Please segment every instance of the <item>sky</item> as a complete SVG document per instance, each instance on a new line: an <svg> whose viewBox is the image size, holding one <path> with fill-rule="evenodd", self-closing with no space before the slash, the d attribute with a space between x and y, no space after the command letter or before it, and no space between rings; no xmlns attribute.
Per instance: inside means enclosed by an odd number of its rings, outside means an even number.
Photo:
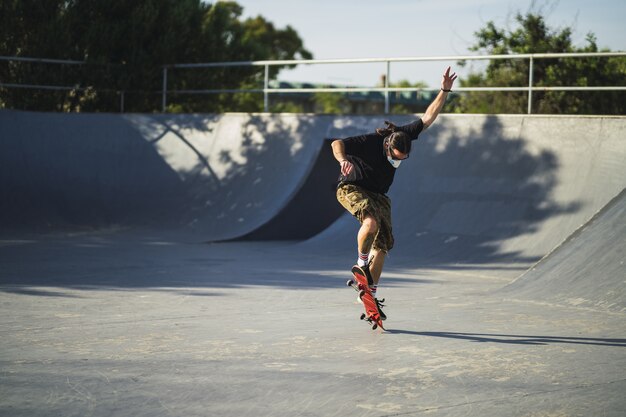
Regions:
<svg viewBox="0 0 626 417"><path fill-rule="evenodd" d="M516 28L515 16L518 11L524 14L530 10L541 13L546 19L549 28L554 30L569 27L573 29L572 40L574 45L582 47L589 32L595 33L599 47L617 51L626 51L626 0L373 0L236 0L244 9L242 18L261 15L281 29L289 25L296 30L315 59L354 58L373 58L429 56L477 55L469 49L476 41L474 34L492 20L497 27ZM386 71L386 63L369 64L335 64L300 66L294 70L280 72L279 79L284 81L317 83L352 86L375 86ZM390 81L408 80L412 82L425 82L428 86L438 87L445 66L451 65L461 77L472 69L479 70L485 66L477 61L460 69L454 61L436 62L391 63Z"/></svg>

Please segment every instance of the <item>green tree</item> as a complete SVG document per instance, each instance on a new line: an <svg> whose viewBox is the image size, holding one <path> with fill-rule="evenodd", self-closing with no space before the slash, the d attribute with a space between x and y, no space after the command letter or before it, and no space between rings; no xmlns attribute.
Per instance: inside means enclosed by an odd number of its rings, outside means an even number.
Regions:
<svg viewBox="0 0 626 417"><path fill-rule="evenodd" d="M0 12L4 18L0 32L0 55L81 60L88 64L81 66L58 66L19 62L0 62L0 81L4 83L66 85L78 85L74 91L53 93L39 90L0 89L0 100L6 107L43 110L69 110L116 111L120 108L118 91L125 91L126 111L159 111L161 103L162 69L165 64L182 63L312 58L295 30L289 26L280 30L262 16L241 20L242 7L235 2L220 1L212 4L197 0L64 0L0 0ZM234 67L225 69L169 70L168 89L237 89L243 86L259 86L264 76L258 67ZM252 111L262 109L262 95L253 96L224 94L220 95L190 95L174 97L180 101L171 107L180 111L223 111L239 104ZM270 76L275 77L281 68L275 68Z"/></svg>
<svg viewBox="0 0 626 417"><path fill-rule="evenodd" d="M397 82L391 82L388 87L397 88L414 88L417 92L390 92L390 98L391 108L390 110L392 114L405 114L422 112L426 109L427 104L421 106L416 104L411 105L406 103L407 99L403 104L402 100L410 97L415 94L417 98L430 103L434 98L435 94L425 91L421 91L419 89L428 88L428 84L422 81L414 82L413 83L405 79L403 79Z"/></svg>
<svg viewBox="0 0 626 417"><path fill-rule="evenodd" d="M304 48L303 42L294 29L288 26L284 29L278 29L270 22L261 16L240 20L243 9L236 2L218 2L205 14L199 48L205 56L199 62L220 62L266 60L311 59L313 55ZM264 67L228 67L200 71L195 74L203 74L203 78L192 80L194 88L225 89L262 88L264 84ZM263 95L259 93L243 93L241 94L223 94L218 101L204 99L203 108L218 112L226 111L235 109L239 111L263 111ZM281 69L286 67L271 66L269 75L270 79L275 79Z"/></svg>
<svg viewBox="0 0 626 417"><path fill-rule="evenodd" d="M350 104L345 93L337 93L317 92L313 94L314 109L316 113L333 114L346 114L350 112Z"/></svg>
<svg viewBox="0 0 626 417"><path fill-rule="evenodd" d="M577 52L599 52L595 35L589 32L584 47L575 47L571 40L572 30L568 28L552 29L548 27L543 16L534 12L529 12L524 15L518 13L515 18L516 27L510 30L497 27L494 22L488 22L484 28L475 33L477 43L469 49L489 54L511 54ZM533 67L533 86L626 86L625 57L604 58L579 58L535 59ZM624 114L626 109L626 101L622 92L608 92L534 91L533 96L532 113L608 114ZM518 59L491 59L484 73L475 72L459 82L461 87L504 87L509 86L524 87L528 85L529 61ZM458 112L483 113L525 113L527 108L527 92L470 92L459 97L454 103L454 110Z"/></svg>
<svg viewBox="0 0 626 417"><path fill-rule="evenodd" d="M71 44L62 13L66 3L61 0L0 0L0 55L9 56L61 58L76 59L66 47ZM0 66L0 82L10 84L31 84L60 85L67 76L74 76L77 72L77 67L69 65L62 66L38 63L1 61ZM9 89L0 89L0 106L5 107L28 108L34 101L26 99L33 95L33 91L19 88ZM59 110L63 105L66 94L49 90L39 96L37 101L42 108L49 108L54 104L59 103Z"/></svg>

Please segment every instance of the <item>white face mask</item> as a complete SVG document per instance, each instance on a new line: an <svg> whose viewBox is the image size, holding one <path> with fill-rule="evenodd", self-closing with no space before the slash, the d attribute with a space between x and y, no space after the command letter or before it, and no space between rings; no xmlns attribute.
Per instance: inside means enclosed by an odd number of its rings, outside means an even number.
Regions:
<svg viewBox="0 0 626 417"><path fill-rule="evenodd" d="M387 159L389 163L393 166L393 168L397 169L400 165L402 161L403 160L397 160L393 159L388 155L387 154Z"/></svg>
<svg viewBox="0 0 626 417"><path fill-rule="evenodd" d="M397 169L400 165L402 161L402 160L393 159L390 155L389 150L389 142L387 141L385 145L385 155L388 161L393 167L395 169Z"/></svg>

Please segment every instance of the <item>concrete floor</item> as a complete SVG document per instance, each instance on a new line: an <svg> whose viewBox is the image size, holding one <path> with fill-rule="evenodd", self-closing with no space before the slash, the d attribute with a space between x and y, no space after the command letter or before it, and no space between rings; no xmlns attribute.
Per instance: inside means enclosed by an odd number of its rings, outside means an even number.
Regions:
<svg viewBox="0 0 626 417"><path fill-rule="evenodd" d="M336 253L287 242L208 244L188 237L148 231L117 231L16 237L0 240L0 416L367 416L626 416L626 326L625 313L505 298L499 290L516 274L503 265L488 270L469 266L415 270L411 263L391 257L378 295L387 299L387 332L373 331L358 320L362 307L356 303L355 292L345 286L353 253Z"/></svg>

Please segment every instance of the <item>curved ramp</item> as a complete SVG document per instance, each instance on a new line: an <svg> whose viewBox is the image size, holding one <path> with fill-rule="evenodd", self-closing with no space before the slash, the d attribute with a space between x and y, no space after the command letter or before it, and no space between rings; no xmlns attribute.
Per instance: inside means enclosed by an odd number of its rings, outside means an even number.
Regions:
<svg viewBox="0 0 626 417"><path fill-rule="evenodd" d="M557 248L528 271L501 291L507 296L531 299L535 301L548 301L568 305L626 311L626 189L598 214Z"/></svg>
<svg viewBox="0 0 626 417"><path fill-rule="evenodd" d="M0 225L3 230L49 231L81 228L140 227L197 233L203 240L280 237L321 211L326 215L335 203L329 178L336 176L338 169L331 158L320 164L324 139L345 137L382 127L385 116L252 115L248 114L203 115L150 115L64 114L0 111ZM391 254L400 266L453 268L490 268L498 275L514 278L549 252L585 223L626 186L626 119L622 117L588 117L441 115L433 127L423 133L410 159L401 166L390 194L393 201L396 247ZM354 251L357 222L346 215L304 245L320 252ZM416 116L392 117L396 124L408 123ZM320 197L304 200L302 195Z"/></svg>
<svg viewBox="0 0 626 417"><path fill-rule="evenodd" d="M494 116L478 115L442 115L430 129L422 133L409 159L400 167L390 193L393 204L393 220L396 245L391 254L390 263L415 268L479 268L500 276L514 278L558 245L602 208L626 186L626 119L619 117ZM304 244L310 247L348 248L350 255L356 252L355 238L358 224L351 216L344 216L322 233Z"/></svg>
<svg viewBox="0 0 626 417"><path fill-rule="evenodd" d="M250 233L238 238L238 240L300 240L310 238L328 227L344 213L344 209L336 201L335 197L337 181L337 162L334 158L330 144L331 140L326 140L310 173L303 184L289 202L269 221Z"/></svg>
<svg viewBox="0 0 626 417"><path fill-rule="evenodd" d="M64 114L0 111L0 220L3 230L49 231L66 229L141 226L162 229L170 228L198 232L205 240L221 240L235 238L249 233L272 219L290 200L307 178L323 144L329 118L300 115L260 115L238 114L214 115L150 115Z"/></svg>

